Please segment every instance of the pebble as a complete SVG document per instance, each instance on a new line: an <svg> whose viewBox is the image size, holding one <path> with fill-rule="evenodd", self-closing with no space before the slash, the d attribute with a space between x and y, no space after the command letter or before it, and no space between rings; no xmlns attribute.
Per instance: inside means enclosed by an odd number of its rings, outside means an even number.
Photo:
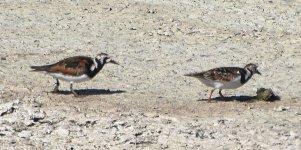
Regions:
<svg viewBox="0 0 301 150"><path fill-rule="evenodd" d="M161 144L160 147L162 149L167 149L169 146L166 144Z"/></svg>
<svg viewBox="0 0 301 150"><path fill-rule="evenodd" d="M154 118L159 118L160 117L159 114L155 113L149 113L145 114L147 117ZM153 109L155 109L154 107Z"/></svg>
<svg viewBox="0 0 301 150"><path fill-rule="evenodd" d="M168 119L162 119L162 121L161 119L162 123L167 124L171 124L172 122L172 120Z"/></svg>
<svg viewBox="0 0 301 150"><path fill-rule="evenodd" d="M1 104L0 107L0 116L1 116L12 113L13 112L14 112L17 107L15 107L15 103L11 102L9 103Z"/></svg>
<svg viewBox="0 0 301 150"><path fill-rule="evenodd" d="M68 137L70 132L69 131L69 130L59 127L59 128L55 130L55 133L60 136L63 137Z"/></svg>
<svg viewBox="0 0 301 150"><path fill-rule="evenodd" d="M11 130L12 130L10 126L7 126L3 125L5 126L0 126L0 137L3 136L11 135L12 134Z"/></svg>
<svg viewBox="0 0 301 150"><path fill-rule="evenodd" d="M298 116L296 115L301 115L301 112L296 112L295 115Z"/></svg>
<svg viewBox="0 0 301 150"><path fill-rule="evenodd" d="M23 138L28 138L32 136L32 135L31 131L20 131L22 132L18 133L18 137Z"/></svg>
<svg viewBox="0 0 301 150"><path fill-rule="evenodd" d="M50 116L45 119L38 121L41 123L46 123L50 125L52 125L60 122L61 120L59 119L62 119L56 116Z"/></svg>
<svg viewBox="0 0 301 150"><path fill-rule="evenodd" d="M287 111L291 108L290 107L280 106L278 108L274 108L275 113L276 112L280 112Z"/></svg>
<svg viewBox="0 0 301 150"><path fill-rule="evenodd" d="M44 101L45 100L38 99L34 99L33 103L32 101L32 106L35 107L41 107L43 105Z"/></svg>
<svg viewBox="0 0 301 150"><path fill-rule="evenodd" d="M237 135L237 131L236 130L232 130L231 133L233 135Z"/></svg>
<svg viewBox="0 0 301 150"><path fill-rule="evenodd" d="M44 111L40 109L34 109L29 111L30 119L34 121L35 122L36 122L45 118L45 114L46 115Z"/></svg>
<svg viewBox="0 0 301 150"><path fill-rule="evenodd" d="M25 120L23 121L26 126L33 126L34 124L35 123L31 120Z"/></svg>
<svg viewBox="0 0 301 150"><path fill-rule="evenodd" d="M17 131L15 132L20 132L27 129L28 128L26 124L25 123L20 121L21 122L16 122L12 124L13 130Z"/></svg>
<svg viewBox="0 0 301 150"><path fill-rule="evenodd" d="M206 138L205 135L205 133L203 129L197 129L196 132L196 137L199 138L203 139Z"/></svg>
<svg viewBox="0 0 301 150"><path fill-rule="evenodd" d="M290 135L293 139L297 139L298 137L298 136L294 131L290 131L289 135L290 133Z"/></svg>
<svg viewBox="0 0 301 150"><path fill-rule="evenodd" d="M225 119L221 119L217 120L217 123L220 124L225 124Z"/></svg>
<svg viewBox="0 0 301 150"><path fill-rule="evenodd" d="M127 124L128 123L123 121L117 120L113 122L114 125L121 126L126 126Z"/></svg>
<svg viewBox="0 0 301 150"><path fill-rule="evenodd" d="M48 134L52 133L53 129L53 126L47 125L49 124L46 124L39 126L38 130L40 130L38 131L45 135Z"/></svg>

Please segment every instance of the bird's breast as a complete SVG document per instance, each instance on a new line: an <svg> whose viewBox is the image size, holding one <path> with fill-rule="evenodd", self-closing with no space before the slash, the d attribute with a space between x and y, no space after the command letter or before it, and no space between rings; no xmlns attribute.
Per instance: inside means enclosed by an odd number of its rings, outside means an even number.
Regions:
<svg viewBox="0 0 301 150"><path fill-rule="evenodd" d="M74 82L81 82L86 81L90 79L88 75L84 74L76 76L63 74L61 73L48 73L55 78L60 79L65 81Z"/></svg>
<svg viewBox="0 0 301 150"><path fill-rule="evenodd" d="M241 76L239 76L233 79L234 80L227 81L213 80L203 79L199 79L201 82L207 86L212 87L216 89L234 89L239 87L242 86L241 81Z"/></svg>

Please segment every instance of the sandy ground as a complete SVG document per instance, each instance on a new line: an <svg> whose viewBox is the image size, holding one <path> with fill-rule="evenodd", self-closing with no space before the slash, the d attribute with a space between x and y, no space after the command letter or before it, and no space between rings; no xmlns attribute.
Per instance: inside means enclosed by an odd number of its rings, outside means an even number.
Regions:
<svg viewBox="0 0 301 150"><path fill-rule="evenodd" d="M262 1L252 0L239 1L235 0L213 1L175 0L113 1L80 1L76 0L52 1L41 0L33 1L8 1L0 2L0 136L1 149L301 149L301 49L301 2L297 0ZM64 58L79 55L93 56L102 52L112 55L122 66L108 65L92 80L73 85L83 97L76 98L69 93L69 83L63 82L61 88L64 92L57 94L51 93L55 80L51 77L41 73L31 72L29 66L52 63ZM237 90L224 90L224 95L233 99L227 102L219 101L209 104L205 100L210 89L195 79L184 77L183 74L224 66L237 66L242 67L249 62L258 63L262 76L255 75L247 84ZM282 99L275 102L267 102L251 101L256 94L256 89L261 87L270 88ZM214 97L219 96L215 92Z"/></svg>

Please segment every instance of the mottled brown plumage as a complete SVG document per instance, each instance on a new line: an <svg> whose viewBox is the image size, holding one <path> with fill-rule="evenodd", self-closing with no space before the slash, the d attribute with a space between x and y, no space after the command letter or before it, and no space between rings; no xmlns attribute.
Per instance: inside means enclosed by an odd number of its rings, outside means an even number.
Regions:
<svg viewBox="0 0 301 150"><path fill-rule="evenodd" d="M78 95L73 91L72 86L73 82L80 82L85 81L89 79L92 79L103 67L106 63L108 63L119 64L110 58L107 54L103 53L101 53L94 58L83 56L76 56L67 58L60 61L56 63L50 65L36 66L31 66L31 68L35 70L32 71L43 71L49 74L55 78L57 79L56 88L55 86L54 92L58 91L59 82L58 79L59 79L71 82L70 88L74 95Z"/></svg>
<svg viewBox="0 0 301 150"><path fill-rule="evenodd" d="M235 67L222 67L220 68L216 68L206 71L198 73L187 74L186 76L190 76L198 78L201 78L209 80L224 81L230 81L237 77L241 75L241 72L245 72L245 70L241 68Z"/></svg>
<svg viewBox="0 0 301 150"><path fill-rule="evenodd" d="M252 76L252 75L256 73L259 74L261 73L257 70L257 65L253 64L247 64L244 68L234 67L223 67L211 69L210 70L197 73L186 74L185 76L187 76L194 77L198 79L207 86L215 88L211 90L210 95L208 100L210 103L213 91L216 89L219 89L219 93L221 97L224 97L221 92L222 89L234 89L239 87L245 84Z"/></svg>
<svg viewBox="0 0 301 150"><path fill-rule="evenodd" d="M92 64L93 66L93 59L92 61L89 57L77 56L75 57L71 57L58 62L54 64L49 66L49 68L45 71L52 73L59 72L63 74L73 75L76 76L81 75L87 72L91 66Z"/></svg>
<svg viewBox="0 0 301 150"><path fill-rule="evenodd" d="M49 65L39 66L31 66L32 69L36 69L33 71L45 71L49 73L60 73L68 75L72 75L76 76L81 75L87 72L87 69L91 67L92 64L93 66L93 61L90 57L80 56L76 56L74 57L70 57L53 64Z"/></svg>

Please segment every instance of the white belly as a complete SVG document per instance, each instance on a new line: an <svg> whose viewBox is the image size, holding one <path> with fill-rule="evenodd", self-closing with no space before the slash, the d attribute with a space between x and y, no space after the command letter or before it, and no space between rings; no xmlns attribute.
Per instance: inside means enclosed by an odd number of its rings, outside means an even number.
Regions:
<svg viewBox="0 0 301 150"><path fill-rule="evenodd" d="M235 79L228 82L222 81L207 80L205 79L199 79L201 82L207 86L212 87L216 89L234 89L239 87L243 85L241 84L240 80L241 82L241 78L240 76L236 78Z"/></svg>
<svg viewBox="0 0 301 150"><path fill-rule="evenodd" d="M73 83L74 82L81 82L89 80L90 78L85 74L79 76L75 76L65 75L61 73L49 73L49 75L53 76L53 77L61 80L68 81Z"/></svg>

